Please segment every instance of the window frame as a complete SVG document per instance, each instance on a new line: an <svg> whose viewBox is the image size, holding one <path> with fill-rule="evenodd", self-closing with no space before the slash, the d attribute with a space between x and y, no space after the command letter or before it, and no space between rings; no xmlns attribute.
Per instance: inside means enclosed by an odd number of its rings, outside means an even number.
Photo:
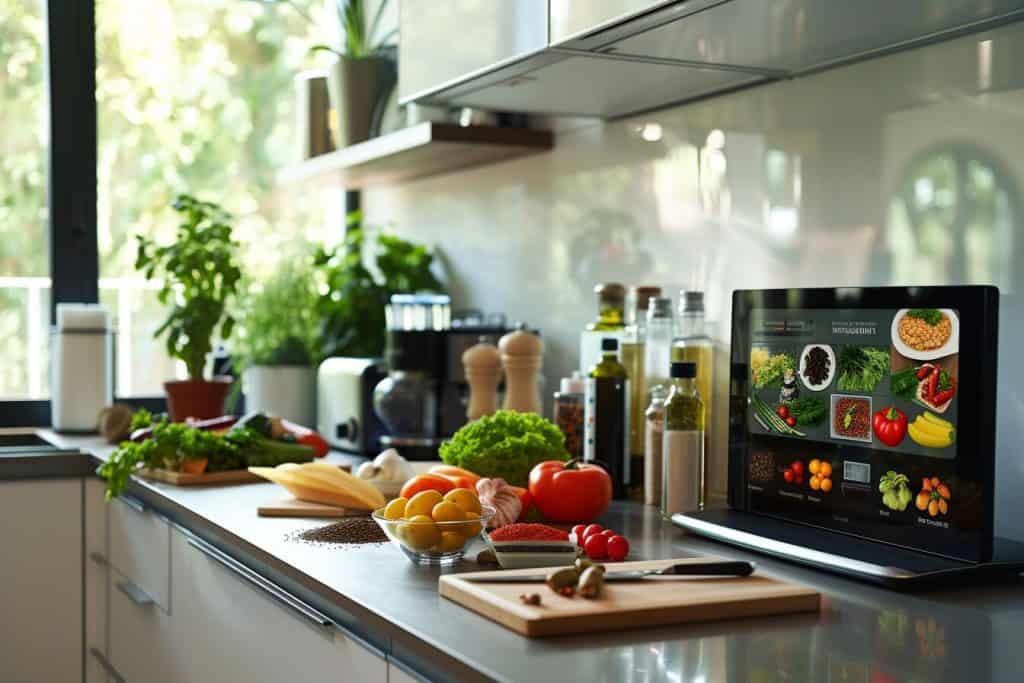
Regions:
<svg viewBox="0 0 1024 683"><path fill-rule="evenodd" d="M50 325L56 322L56 305L63 302L94 303L99 302L99 259L97 231L97 131L95 21L95 0L46 0L44 7L47 30L46 50L47 54L49 136L47 173L50 298ZM43 427L52 424L50 399L36 400L0 400L0 427ZM133 397L117 401L156 411L166 410L166 400L162 397Z"/></svg>

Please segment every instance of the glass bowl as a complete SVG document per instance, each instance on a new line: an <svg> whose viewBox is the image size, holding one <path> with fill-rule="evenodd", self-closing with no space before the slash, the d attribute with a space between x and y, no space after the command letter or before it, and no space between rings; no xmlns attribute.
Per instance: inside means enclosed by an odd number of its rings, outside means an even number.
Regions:
<svg viewBox="0 0 1024 683"><path fill-rule="evenodd" d="M495 508L483 505L480 518L469 521L413 522L402 519L388 519L383 516L383 508L374 511L372 516L394 545L398 547L407 558L415 564L428 565L448 565L457 562L463 555L466 547L471 541L479 536L489 520L496 514Z"/></svg>

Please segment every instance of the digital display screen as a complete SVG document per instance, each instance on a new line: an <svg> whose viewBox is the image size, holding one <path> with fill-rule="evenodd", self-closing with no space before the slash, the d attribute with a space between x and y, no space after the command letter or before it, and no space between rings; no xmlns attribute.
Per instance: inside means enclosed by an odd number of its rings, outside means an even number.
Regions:
<svg viewBox="0 0 1024 683"><path fill-rule="evenodd" d="M965 299L991 288L858 289L843 297L840 290L790 290L798 295L785 297L778 292L736 292L734 306L733 387L733 423L731 439L730 501L739 507L868 538L963 559L980 560L990 542L994 423L994 397L994 361L988 399L976 399L988 372L976 354L994 355L996 334L978 336L978 317L984 318L984 306L965 306ZM735 474L743 484L733 486ZM951 299L940 299L944 289ZM887 301L881 293L896 295Z"/></svg>

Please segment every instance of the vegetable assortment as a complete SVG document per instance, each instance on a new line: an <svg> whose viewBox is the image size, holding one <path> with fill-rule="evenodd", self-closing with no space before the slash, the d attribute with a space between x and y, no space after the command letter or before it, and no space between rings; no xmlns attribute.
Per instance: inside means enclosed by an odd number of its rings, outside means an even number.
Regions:
<svg viewBox="0 0 1024 683"><path fill-rule="evenodd" d="M782 406L776 411L755 394L751 394L750 401L754 411L754 416L763 429L770 432L801 437L805 438L806 434L794 428L796 423L795 417L792 425L787 422L791 417L786 406ZM779 411L786 407L785 418Z"/></svg>
<svg viewBox="0 0 1024 683"><path fill-rule="evenodd" d="M888 508L895 511L905 511L912 499L912 495L909 488L909 480L906 475L890 470L881 477L879 484L879 492L883 494L882 502Z"/></svg>
<svg viewBox="0 0 1024 683"><path fill-rule="evenodd" d="M781 386L785 370L796 371L796 362L793 356L787 353L781 353L770 355L766 349L754 348L751 354L751 361L752 381L756 388L776 387Z"/></svg>

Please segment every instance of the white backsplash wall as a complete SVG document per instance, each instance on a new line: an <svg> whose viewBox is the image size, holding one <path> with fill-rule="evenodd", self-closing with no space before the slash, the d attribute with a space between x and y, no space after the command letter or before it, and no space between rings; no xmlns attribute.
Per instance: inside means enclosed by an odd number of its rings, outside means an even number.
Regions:
<svg viewBox="0 0 1024 683"><path fill-rule="evenodd" d="M1024 341L1019 288L1024 273L1021 189L1024 183L1024 75L1015 65L1024 63L1024 24L1018 24L796 80L767 85L612 124L589 120L562 122L552 153L365 193L363 203L369 225L390 225L395 232L440 247L455 306L501 311L540 328L545 340L546 394L578 363L578 333L595 314L594 283L607 281L705 289L710 331L720 348L714 405L717 442L713 456L712 490L724 493L727 367L731 290L742 288L985 283L1002 289L999 390L997 532L1024 540L1024 517L1016 506L1024 483L1024 459L1017 453L1024 436L1024 361L1016 354Z"/></svg>

